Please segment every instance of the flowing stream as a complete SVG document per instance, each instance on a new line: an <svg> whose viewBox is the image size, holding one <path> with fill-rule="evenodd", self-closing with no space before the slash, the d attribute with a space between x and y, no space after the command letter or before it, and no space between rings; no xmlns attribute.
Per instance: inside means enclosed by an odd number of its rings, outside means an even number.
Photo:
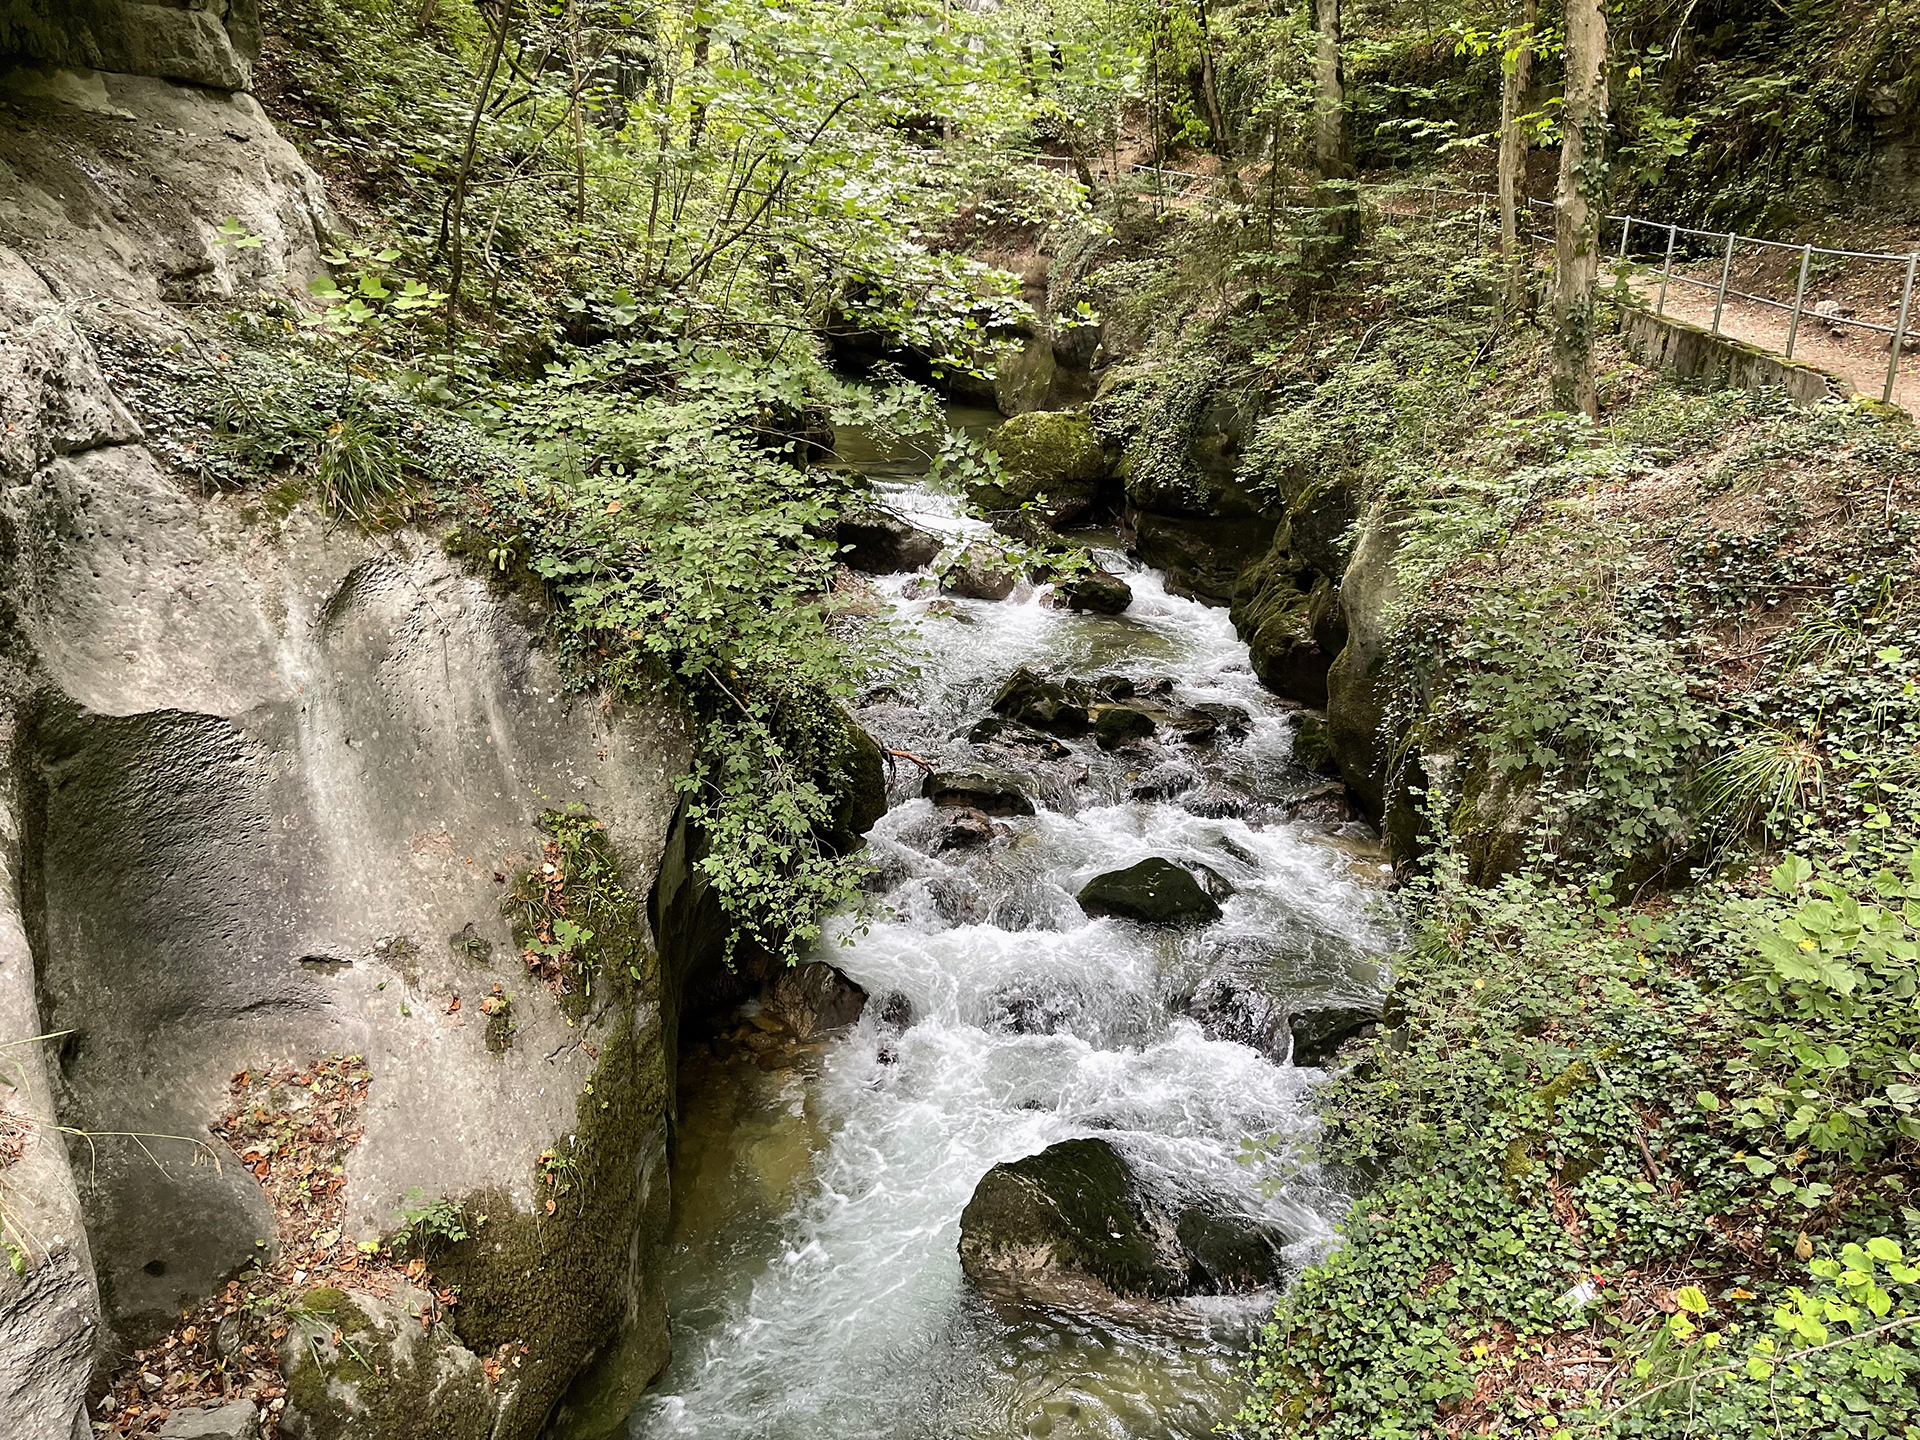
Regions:
<svg viewBox="0 0 1920 1440"><path fill-rule="evenodd" d="M1025 768L1040 813L998 822L992 845L936 852L937 821L913 764L899 763L889 812L869 835L875 906L864 931L848 920L821 953L873 996L860 1023L772 1062L696 1049L683 1068L673 1268L668 1278L674 1359L628 1424L633 1440L916 1440L1204 1436L1234 1411L1247 1339L1273 1305L1273 1292L1176 1300L1122 1320L998 1306L972 1294L955 1253L961 1212L987 1169L1073 1136L1104 1136L1160 1194L1200 1198L1271 1225L1296 1264L1324 1247L1344 1196L1297 1151L1311 1124L1308 1088L1321 1072L1276 1063L1247 1045L1209 1038L1181 1009L1200 979L1226 966L1293 1006L1374 1000L1393 921L1377 890L1382 868L1357 828L1277 819L1315 780L1291 764L1289 712L1257 683L1225 611L1169 595L1158 576L1094 536L1099 562L1125 577L1135 598L1120 617L1068 613L1026 585L1001 602L941 600L922 574L876 580L877 591L920 636L921 671L860 715L883 744L949 764L983 756L965 737L1015 665L1061 674L1172 681L1172 699L1244 712L1244 734L1179 754L1102 753L1089 738ZM1172 932L1082 914L1073 897L1090 877L1152 855L1206 866L1231 887L1219 922ZM913 461L854 451L886 502L924 527L957 537L985 528L926 485ZM1275 1136L1280 1170L1239 1163L1244 1138ZM880 1016L890 993L906 997L913 1023L896 1032ZM1161 798L1184 768L1201 778L1177 798ZM985 412L956 412L953 423L984 428Z"/></svg>

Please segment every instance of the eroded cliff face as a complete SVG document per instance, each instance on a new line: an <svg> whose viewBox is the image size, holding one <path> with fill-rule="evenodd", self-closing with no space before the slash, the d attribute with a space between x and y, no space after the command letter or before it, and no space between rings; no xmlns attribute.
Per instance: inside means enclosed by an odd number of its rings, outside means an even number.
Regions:
<svg viewBox="0 0 1920 1440"><path fill-rule="evenodd" d="M412 528L374 537L301 504L280 513L245 495L202 496L165 469L118 393L114 358L181 341L183 305L298 285L316 272L329 215L320 185L246 94L140 76L26 66L6 75L0 155L0 1037L22 1151L0 1174L13 1268L0 1268L0 1435L89 1434L82 1404L94 1365L138 1346L279 1240L256 1177L210 1134L237 1072L358 1054L370 1076L362 1137L346 1157L341 1246L391 1231L406 1199L485 1196L492 1215L458 1260L475 1295L504 1292L500 1277L554 1271L552 1314L502 1307L437 1331L435 1365L469 1385L474 1434L533 1435L593 1357L618 1348L640 1378L665 1360L665 1312L654 1276L665 1237L670 1015L641 909L630 976L572 1020L523 966L500 906L507 880L541 863L542 813L576 804L601 821L627 891L645 901L666 848L687 741L667 703L603 706L567 697L534 612ZM222 86L242 84L250 6L99 4L59 11L35 4L0 10L0 49L72 65L140 53L102 37L202 35L230 68L156 60L154 74ZM539 1156L580 1142L601 1115L586 1222L546 1229ZM340 1372L310 1376L285 1413L294 1432L357 1435ZM480 1000L497 981L513 996L511 1044L490 1046ZM489 1382L462 1341L525 1344L522 1364ZM213 243L228 215L263 242L243 251ZM627 1397L598 1391L579 1403L613 1415ZM441 1434L424 1410L392 1434Z"/></svg>

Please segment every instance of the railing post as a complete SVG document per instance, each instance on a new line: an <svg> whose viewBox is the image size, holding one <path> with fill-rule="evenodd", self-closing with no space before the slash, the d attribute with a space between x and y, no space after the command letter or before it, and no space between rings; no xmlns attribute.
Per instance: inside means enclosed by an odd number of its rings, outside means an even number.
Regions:
<svg viewBox="0 0 1920 1440"><path fill-rule="evenodd" d="M1623 265L1627 264L1629 236L1633 219L1631 215L1622 216L1622 231L1618 256L1619 262Z"/></svg>
<svg viewBox="0 0 1920 1440"><path fill-rule="evenodd" d="M1812 246L1809 244L1804 247L1790 326L1785 348L1785 357L1790 360L1793 355L1799 326L1802 318L1804 297L1809 271Z"/></svg>
<svg viewBox="0 0 1920 1440"><path fill-rule="evenodd" d="M1716 299L1716 305L1711 333L1717 336L1719 332L1736 236L1736 232L1728 232L1727 245L1723 259L1723 266Z"/></svg>
<svg viewBox="0 0 1920 1440"><path fill-rule="evenodd" d="M1907 320L1914 287L1916 267L1920 265L1920 253L1912 253L1909 257L1899 314L1892 338L1889 367L1883 394L1883 403L1891 403L1897 378Z"/></svg>
<svg viewBox="0 0 1920 1440"><path fill-rule="evenodd" d="M1670 223L1658 301L1656 311L1656 315L1663 315L1665 298L1671 273L1677 230L1677 226Z"/></svg>

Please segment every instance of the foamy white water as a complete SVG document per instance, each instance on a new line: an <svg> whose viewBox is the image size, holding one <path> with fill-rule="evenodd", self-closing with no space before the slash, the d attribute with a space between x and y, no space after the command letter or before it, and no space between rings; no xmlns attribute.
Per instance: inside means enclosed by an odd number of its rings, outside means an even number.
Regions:
<svg viewBox="0 0 1920 1440"><path fill-rule="evenodd" d="M928 854L935 820L910 764L897 776L894 807L868 838L883 892L866 926L843 921L821 954L879 997L896 991L910 1001L914 1024L895 1038L874 1014L828 1043L808 1071L712 1070L726 1093L687 1099L676 1265L670 1282L675 1358L629 1424L635 1440L844 1440L1014 1436L1199 1437L1232 1413L1244 1340L1272 1304L1273 1294L1183 1300L1127 1322L992 1308L970 1293L956 1257L960 1213L987 1168L1074 1136L1102 1135L1168 1200L1197 1199L1273 1224L1302 1262L1326 1244L1341 1201L1306 1160L1276 1194L1236 1159L1247 1136L1308 1137L1312 1072L1276 1064L1247 1046L1209 1039L1177 1007L1199 978L1229 961L1271 993L1305 1005L1374 996L1392 921L1346 857L1293 825L1197 815L1177 801L1126 799L1141 761L1074 741L1072 760L1035 780L1054 808L1010 821L993 847ZM1170 595L1157 577L1109 549L1099 559L1127 579L1136 599L1120 618L1053 611L1025 588L1003 603L936 601L910 576L882 582L901 617L917 626L926 658L906 694L866 716L885 742L954 762L976 753L962 736L1016 664L1063 674L1168 677L1184 703L1223 702L1248 712L1248 734L1210 746L1209 783L1258 801L1300 793L1308 781L1289 763L1290 720L1253 676L1225 612ZM1232 888L1216 925L1172 932L1083 916L1072 896L1090 877L1152 855L1208 866ZM880 473L894 506L955 537L977 529L949 499Z"/></svg>

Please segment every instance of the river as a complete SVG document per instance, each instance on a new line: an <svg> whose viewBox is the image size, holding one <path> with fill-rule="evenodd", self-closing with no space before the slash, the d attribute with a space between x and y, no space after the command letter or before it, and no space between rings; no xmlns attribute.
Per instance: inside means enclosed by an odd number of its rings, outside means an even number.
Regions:
<svg viewBox="0 0 1920 1440"><path fill-rule="evenodd" d="M1323 1251L1346 1197L1303 1150L1312 1127L1309 1088L1323 1072L1276 1063L1247 1045L1209 1038L1181 1008L1199 980L1225 966L1293 1006L1378 1000L1378 957L1393 934L1377 855L1355 828L1277 819L1316 782L1290 762L1290 712L1255 680L1225 611L1172 595L1108 536L1090 535L1099 561L1126 579L1134 600L1120 617L1058 611L1027 586L1001 602L941 600L922 575L873 582L921 651L919 671L860 712L882 744L950 764L980 754L965 737L1015 665L1066 675L1172 682L1172 699L1243 711L1245 735L1163 757L1100 750L1089 740L1027 768L1039 813L1001 821L992 845L935 853L936 820L913 763L898 764L888 813L869 835L875 908L864 924L844 919L820 952L876 997L860 1023L764 1068L742 1052L722 1061L698 1047L683 1067L670 1304L674 1359L628 1424L632 1440L1008 1440L1012 1437L1201 1437L1234 1411L1243 1352L1274 1293L1183 1299L1124 1321L992 1305L971 1292L955 1253L961 1210L988 1168L1073 1136L1104 1136L1160 1194L1198 1198L1271 1225L1295 1265ZM1152 855L1205 866L1232 888L1217 923L1169 932L1082 914L1073 896L1091 876ZM925 484L920 464L841 440L888 504L925 527L956 537L986 528ZM1191 769L1200 782L1173 799L1144 770ZM878 1014L886 995L905 996L913 1022L897 1035ZM1277 1166L1240 1163L1244 1139L1273 1136ZM954 423L981 430L988 416L957 411Z"/></svg>

